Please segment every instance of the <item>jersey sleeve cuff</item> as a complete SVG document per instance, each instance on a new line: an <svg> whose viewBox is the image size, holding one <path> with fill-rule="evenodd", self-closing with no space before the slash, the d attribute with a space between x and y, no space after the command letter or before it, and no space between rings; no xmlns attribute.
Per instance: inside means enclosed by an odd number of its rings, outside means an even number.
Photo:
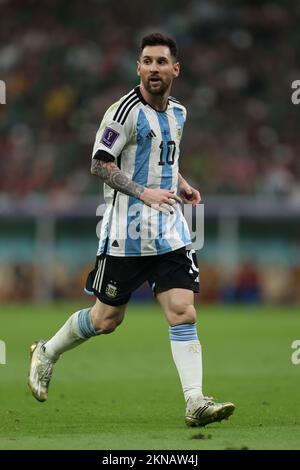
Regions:
<svg viewBox="0 0 300 470"><path fill-rule="evenodd" d="M100 160L106 162L111 162L115 161L115 157L111 154L106 151L99 149L93 156L94 159Z"/></svg>

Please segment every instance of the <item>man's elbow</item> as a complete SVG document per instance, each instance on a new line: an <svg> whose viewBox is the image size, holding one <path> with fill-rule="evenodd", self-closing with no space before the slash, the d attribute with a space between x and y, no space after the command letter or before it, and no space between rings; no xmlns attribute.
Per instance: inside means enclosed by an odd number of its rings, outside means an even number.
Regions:
<svg viewBox="0 0 300 470"><path fill-rule="evenodd" d="M92 159L91 168L91 174L100 178L105 181L108 177L110 173L114 168L115 164L111 162L104 162L98 159L94 158Z"/></svg>
<svg viewBox="0 0 300 470"><path fill-rule="evenodd" d="M97 171L94 165L92 164L90 169L91 175L96 176L98 176Z"/></svg>
<svg viewBox="0 0 300 470"><path fill-rule="evenodd" d="M91 164L91 166L90 171L93 176L100 176L101 178L102 162L100 160L93 158Z"/></svg>

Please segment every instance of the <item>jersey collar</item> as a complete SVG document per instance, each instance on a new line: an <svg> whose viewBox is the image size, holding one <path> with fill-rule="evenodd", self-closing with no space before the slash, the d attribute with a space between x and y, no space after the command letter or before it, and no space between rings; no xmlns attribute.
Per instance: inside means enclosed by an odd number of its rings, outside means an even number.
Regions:
<svg viewBox="0 0 300 470"><path fill-rule="evenodd" d="M166 108L164 111L159 111L157 110L146 101L143 96L140 90L140 85L139 85L134 88L136 94L140 100L144 105L148 105L149 106L157 112L159 113L163 113L167 111L168 107L170 102L168 98L168 100Z"/></svg>

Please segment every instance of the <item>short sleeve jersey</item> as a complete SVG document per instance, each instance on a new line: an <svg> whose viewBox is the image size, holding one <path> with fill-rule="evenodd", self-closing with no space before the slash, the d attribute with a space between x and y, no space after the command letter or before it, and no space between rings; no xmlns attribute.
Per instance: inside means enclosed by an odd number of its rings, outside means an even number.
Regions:
<svg viewBox="0 0 300 470"><path fill-rule="evenodd" d="M106 111L96 136L93 151L93 157L105 152L111 160L116 162L123 173L138 184L150 188L161 188L177 191L179 154L180 143L186 116L186 108L173 98L169 96L167 108L164 112L158 112L145 101L138 86L115 103ZM137 198L117 192L104 183L104 197L106 204L106 208L102 222L98 254L102 253L108 237L107 254L114 256L141 256L158 255L173 251L191 243L190 235L188 227L179 203L173 213L168 216L149 207Z"/></svg>

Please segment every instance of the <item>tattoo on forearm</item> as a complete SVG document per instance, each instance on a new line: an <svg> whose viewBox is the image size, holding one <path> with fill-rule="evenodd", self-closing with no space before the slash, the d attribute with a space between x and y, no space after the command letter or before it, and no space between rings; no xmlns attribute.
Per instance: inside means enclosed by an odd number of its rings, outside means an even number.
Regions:
<svg viewBox="0 0 300 470"><path fill-rule="evenodd" d="M111 162L105 162L96 159L92 159L91 174L98 176L107 184L112 188L117 190L123 193L133 197L140 198L141 193L144 191L144 187L133 181L129 178L119 169L115 163Z"/></svg>

